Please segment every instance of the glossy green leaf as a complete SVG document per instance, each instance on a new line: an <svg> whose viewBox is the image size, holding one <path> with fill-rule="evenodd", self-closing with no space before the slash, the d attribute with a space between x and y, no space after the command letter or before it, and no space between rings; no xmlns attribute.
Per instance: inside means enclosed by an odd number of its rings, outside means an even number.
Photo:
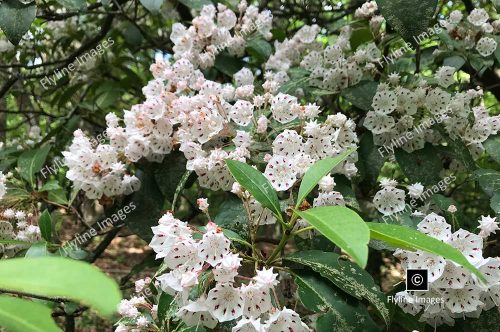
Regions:
<svg viewBox="0 0 500 332"><path fill-rule="evenodd" d="M17 164L19 168L19 172L21 176L31 184L33 185L35 176L34 178L35 173L39 171L43 167L51 147L50 145L46 145L37 149L36 149L23 152L19 157Z"/></svg>
<svg viewBox="0 0 500 332"><path fill-rule="evenodd" d="M424 148L413 152L409 153L401 149L395 149L395 155L396 159L404 174L409 180L411 183L420 182L425 186L430 186L435 185L441 180L440 173L443 168L442 163L436 148L429 144L426 144Z"/></svg>
<svg viewBox="0 0 500 332"><path fill-rule="evenodd" d="M263 63L266 62L270 55L272 54L273 50L271 44L262 38L253 38L247 42L247 44L246 48L248 53L256 59L259 63Z"/></svg>
<svg viewBox="0 0 500 332"><path fill-rule="evenodd" d="M492 196L500 191L500 172L494 170L488 169L479 169L474 172L474 175L483 191L490 196Z"/></svg>
<svg viewBox="0 0 500 332"><path fill-rule="evenodd" d="M52 310L48 307L42 304L28 300L10 296L0 295L0 327L4 328L8 331L15 332L55 332L62 331L56 324L52 318Z"/></svg>
<svg viewBox="0 0 500 332"><path fill-rule="evenodd" d="M468 269L482 280L485 280L483 275L466 259L460 251L450 245L420 232L420 231L397 225L369 222L371 223L367 223L370 230L370 236L374 239L384 241L393 246L409 250L422 250L443 257L456 263Z"/></svg>
<svg viewBox="0 0 500 332"><path fill-rule="evenodd" d="M129 200L134 203L135 209L127 215L124 221L131 231L136 234L148 243L151 241L153 235L151 229L152 226L156 226L163 213L162 212L164 196L158 186L151 167L137 174L141 182L141 186L140 190L131 195Z"/></svg>
<svg viewBox="0 0 500 332"><path fill-rule="evenodd" d="M369 325L375 325L369 316L367 309L360 302L348 297L340 291L335 289L334 286L325 279L314 273L303 271L294 271L295 281L298 287L297 293L300 300L305 307L309 310L316 313L326 312L332 314L332 323L329 327L334 325L338 331L353 331L357 329L367 331ZM321 331L332 331L330 330L322 329Z"/></svg>
<svg viewBox="0 0 500 332"><path fill-rule="evenodd" d="M342 97L361 110L368 111L372 109L371 105L373 98L376 94L378 83L374 81L362 81L355 85L342 90Z"/></svg>
<svg viewBox="0 0 500 332"><path fill-rule="evenodd" d="M58 257L39 257L35 258L17 258L0 261L0 288L36 295L51 297L64 298L90 306L104 316L109 317L116 311L116 307L121 299L121 294L116 282L94 266L79 261Z"/></svg>
<svg viewBox="0 0 500 332"><path fill-rule="evenodd" d="M500 193L497 193L491 198L490 203L490 207L494 210L496 214L500 214Z"/></svg>
<svg viewBox="0 0 500 332"><path fill-rule="evenodd" d="M57 180L49 180L49 181L42 185L42 187L38 190L41 192L46 191L50 191L54 190L61 189L61 188Z"/></svg>
<svg viewBox="0 0 500 332"><path fill-rule="evenodd" d="M378 8L383 16L392 28L398 32L402 36L404 40L413 44L414 45L418 44L419 39L424 39L426 32L429 37L428 29L431 25L432 20L438 4L438 0L376 0Z"/></svg>
<svg viewBox="0 0 500 332"><path fill-rule="evenodd" d="M313 226L323 235L338 246L348 254L362 267L366 266L368 258L368 244L370 236L369 230L362 218L355 211L343 206L322 206L303 211L295 211L299 216L304 219Z"/></svg>
<svg viewBox="0 0 500 332"><path fill-rule="evenodd" d="M46 240L47 242L51 242L52 226L52 222L50 214L47 209L45 210L44 210L39 219L38 223L41 233L42 238Z"/></svg>
<svg viewBox="0 0 500 332"><path fill-rule="evenodd" d="M5 34L7 38L13 45L18 45L23 36L29 29L36 16L37 7L34 1L28 4L25 4L17 0L4 0L0 2L0 28Z"/></svg>
<svg viewBox="0 0 500 332"><path fill-rule="evenodd" d="M500 135L496 135L498 136L492 136L487 139L483 144L486 151L490 157L498 163L500 163Z"/></svg>
<svg viewBox="0 0 500 332"><path fill-rule="evenodd" d="M302 265L312 269L331 282L336 286L348 294L360 300L364 299L374 306L387 325L389 325L390 319L390 314L385 294L380 291L370 274L356 264L348 260L341 258L338 254L331 252L326 252L315 250L297 252L283 257L284 263L295 271Z"/></svg>
<svg viewBox="0 0 500 332"><path fill-rule="evenodd" d="M277 218L282 219L278 197L267 178L259 171L247 164L239 161L231 160L226 160L227 167L232 175L241 186L253 195L256 200L274 213Z"/></svg>
<svg viewBox="0 0 500 332"><path fill-rule="evenodd" d="M302 202L324 176L326 176L334 168L348 157L356 149L350 148L352 149L348 149L339 155L335 157L329 157L318 161L308 169L303 178L300 185L297 200L296 208L298 208Z"/></svg>

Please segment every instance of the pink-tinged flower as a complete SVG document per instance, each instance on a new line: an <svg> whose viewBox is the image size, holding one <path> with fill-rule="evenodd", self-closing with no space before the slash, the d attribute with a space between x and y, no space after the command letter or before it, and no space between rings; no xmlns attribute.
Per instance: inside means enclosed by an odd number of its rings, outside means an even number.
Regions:
<svg viewBox="0 0 500 332"><path fill-rule="evenodd" d="M230 282L230 283L234 282L234 277L238 275L238 269L241 265L242 259L236 254L230 253L225 255L223 259L221 260L220 264L215 267L212 271L213 272L215 281L220 282Z"/></svg>
<svg viewBox="0 0 500 332"><path fill-rule="evenodd" d="M296 180L296 173L297 173L293 164L293 160L289 158L283 156L275 155L271 159L267 165L264 173L271 183L274 189L278 191L283 191L287 190L292 187Z"/></svg>
<svg viewBox="0 0 500 332"><path fill-rule="evenodd" d="M249 317L251 318L247 318L243 317L245 318L240 319L236 325L232 328L231 332L265 332L264 326L261 323L260 318L254 319L256 318Z"/></svg>
<svg viewBox="0 0 500 332"><path fill-rule="evenodd" d="M263 270L258 270L256 271L257 275L253 278L257 285L261 286L265 288L271 288L277 285L279 282L277 279L278 274L277 273L273 273L273 267L266 269L265 267L261 269Z"/></svg>

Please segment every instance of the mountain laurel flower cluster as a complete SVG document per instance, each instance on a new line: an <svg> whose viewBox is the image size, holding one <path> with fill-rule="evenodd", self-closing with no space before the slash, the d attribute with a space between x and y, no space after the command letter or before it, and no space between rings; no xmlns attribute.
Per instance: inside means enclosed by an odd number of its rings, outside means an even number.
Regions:
<svg viewBox="0 0 500 332"><path fill-rule="evenodd" d="M239 274L243 259L237 254L231 252L231 242L217 225L210 221L202 230L196 229L167 213L159 221L158 226L152 227L154 235L149 246L155 251L157 259L163 259L163 267L171 271L156 276L156 286L163 291L172 296L178 308L175 316L189 326L204 326L213 329L219 322L236 321L233 332L246 331L281 331L285 329L293 329L293 331L310 331L295 311L285 307L281 309L276 307L277 299L271 300L275 293L275 288L278 284L277 273L273 273L273 268L256 270L254 277L246 277ZM134 297L129 300L123 300L119 308L119 313L126 318L127 325L134 325L138 327L146 327L145 316L140 314L138 308L146 304L144 297ZM136 283L136 290L142 291L144 282L140 281ZM127 330L123 322L118 325L116 331Z"/></svg>
<svg viewBox="0 0 500 332"><path fill-rule="evenodd" d="M445 218L435 213L429 213L417 226L419 231L432 237L449 244L462 252L469 262L478 268L486 278L486 283L481 282L465 268L439 256L419 251L413 252L399 249L393 254L399 258L403 269L428 269L429 285L429 290L424 292L401 291L395 295L403 299L397 302L404 311L413 315L421 314L419 319L434 327L444 324L454 326L454 319L461 319L465 317L479 317L482 311L500 306L500 259L492 257L483 258L483 241L489 234L491 230L499 228L494 218L484 217L480 221L481 233L477 235L466 230L462 229L452 232L452 226L446 222ZM444 301L436 301L429 305L415 300L415 296L422 298L442 298Z"/></svg>
<svg viewBox="0 0 500 332"><path fill-rule="evenodd" d="M9 209L0 210L0 239L8 242L4 243L0 242L0 257L13 257L20 251L29 247L29 243L35 243L41 240L41 234L40 229L36 222L36 218L34 217L33 213L20 210ZM8 244L9 240L16 240L26 242L26 244Z"/></svg>

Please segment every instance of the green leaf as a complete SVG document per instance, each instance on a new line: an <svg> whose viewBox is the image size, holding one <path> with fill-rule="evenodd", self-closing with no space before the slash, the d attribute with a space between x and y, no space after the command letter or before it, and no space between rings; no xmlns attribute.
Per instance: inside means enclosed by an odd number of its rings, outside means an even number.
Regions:
<svg viewBox="0 0 500 332"><path fill-rule="evenodd" d="M51 242L52 226L52 222L50 214L46 208L41 215L39 219L38 223L41 233L42 238L46 240L46 241L50 243Z"/></svg>
<svg viewBox="0 0 500 332"><path fill-rule="evenodd" d="M171 305L174 300L174 297L164 292L162 292L159 298L158 303L158 307L157 311L158 315L158 319L160 323L160 327L163 326L164 322L165 321L167 317L167 313Z"/></svg>
<svg viewBox="0 0 500 332"><path fill-rule="evenodd" d="M9 244L18 245L26 245L28 246L32 244L33 243L25 241L17 240L6 240L0 239L0 244L6 244L11 245Z"/></svg>
<svg viewBox="0 0 500 332"><path fill-rule="evenodd" d="M241 69L244 65L245 64L241 59L233 57L224 52L217 55L215 60L214 67L221 72L229 76L233 75Z"/></svg>
<svg viewBox="0 0 500 332"><path fill-rule="evenodd" d="M197 10L201 10L203 7L203 6L212 4L213 3L209 0L179 0L179 2L180 2L189 8Z"/></svg>
<svg viewBox="0 0 500 332"><path fill-rule="evenodd" d="M500 214L500 193L497 193L491 198L490 203L491 208L495 211L496 214Z"/></svg>
<svg viewBox="0 0 500 332"><path fill-rule="evenodd" d="M64 8L72 10L81 10L85 8L86 8L86 1L84 0L55 0L60 4L64 7Z"/></svg>
<svg viewBox="0 0 500 332"><path fill-rule="evenodd" d="M39 257L30 259L18 258L0 261L0 288L35 295L50 297L64 298L90 306L108 318L116 311L116 307L121 299L120 291L115 281L93 266L79 261L58 257Z"/></svg>
<svg viewBox="0 0 500 332"><path fill-rule="evenodd" d="M497 331L500 324L500 311L495 307L493 308L482 312L479 318L475 319L468 319L464 321L463 331L486 332Z"/></svg>
<svg viewBox="0 0 500 332"><path fill-rule="evenodd" d="M61 188L57 180L50 180L44 184L43 185L39 190L41 192L46 191L50 191L54 190L61 189Z"/></svg>
<svg viewBox="0 0 500 332"><path fill-rule="evenodd" d="M63 205L68 205L68 200L66 196L66 192L61 188L62 189L58 189L49 191L48 196L49 197L47 197L50 202L52 202Z"/></svg>
<svg viewBox="0 0 500 332"><path fill-rule="evenodd" d="M43 167L51 147L50 145L46 145L37 149L36 149L23 152L19 157L17 164L19 168L20 175L32 185L34 184L34 177L35 173L39 171Z"/></svg>
<svg viewBox="0 0 500 332"><path fill-rule="evenodd" d="M248 218L245 209L241 200L237 198L233 195L232 195L225 199L222 203L219 208L217 213L214 218L214 222L219 226L225 229L231 230L240 235L244 235L248 234Z"/></svg>
<svg viewBox="0 0 500 332"><path fill-rule="evenodd" d="M62 331L56 324L52 318L52 310L43 304L15 297L0 295L0 326L9 331L16 332L53 332Z"/></svg>
<svg viewBox="0 0 500 332"><path fill-rule="evenodd" d="M161 164L155 165L154 174L155 179L157 184L163 195L170 201L173 199L175 192L180 181L186 171L186 160L182 152L177 151L166 156Z"/></svg>
<svg viewBox="0 0 500 332"><path fill-rule="evenodd" d="M136 234L148 243L152 240L152 235L151 227L157 225L159 219L162 215L162 212L164 197L157 184L150 166L148 169L144 172L139 172L138 176L141 181L141 189L130 196L130 202L133 202L136 207L133 211L129 213L125 220L126 224L133 233Z"/></svg>
<svg viewBox="0 0 500 332"><path fill-rule="evenodd" d="M500 172L494 170L488 169L479 169L474 172L474 175L484 192L490 196L492 196L500 191Z"/></svg>
<svg viewBox="0 0 500 332"><path fill-rule="evenodd" d="M366 309L360 302L348 299L345 295L337 290L325 279L314 273L303 271L295 271L295 281L298 287L297 293L300 300L307 309L315 313L326 312L331 315L332 320L329 329L323 329L319 331L331 332L331 326L335 326L336 331L350 331L359 330L368 331L367 326L369 325L366 319L370 320L372 325L375 325L371 319Z"/></svg>
<svg viewBox="0 0 500 332"><path fill-rule="evenodd" d="M283 257L285 263L296 271L297 269L297 264L307 266L328 280L348 294L360 300L365 299L375 307L388 326L391 318L387 303L387 298L378 288L370 274L361 268L356 264L341 258L337 253L312 250L308 251L296 252L290 255Z"/></svg>
<svg viewBox="0 0 500 332"><path fill-rule="evenodd" d="M149 11L153 13L155 13L159 12L160 9L164 1L165 0L140 0L141 4Z"/></svg>
<svg viewBox="0 0 500 332"><path fill-rule="evenodd" d="M359 153L358 163L357 163L363 178L363 182L366 184L366 188L372 188L376 185L379 174L381 169L384 164L385 160L384 155L387 156L387 153L385 153L383 147L376 147L373 141L373 136L371 132L365 132L361 137L359 145L358 153Z"/></svg>
<svg viewBox="0 0 500 332"><path fill-rule="evenodd" d="M414 45L418 44L417 40L426 34L431 23L438 4L438 0L376 0L379 10L390 26L400 34L404 40L413 44Z"/></svg>
<svg viewBox="0 0 500 332"><path fill-rule="evenodd" d="M460 138L452 139L448 134L442 125L437 125L436 128L440 133L447 143L447 147L439 147L448 157L457 161L466 168L471 171L477 168L476 164L473 159L468 148Z"/></svg>
<svg viewBox="0 0 500 332"><path fill-rule="evenodd" d="M353 86L343 89L341 94L345 99L358 108L365 111L369 111L373 108L371 106L373 98L376 94L378 83L374 81L362 81L357 84Z"/></svg>
<svg viewBox="0 0 500 332"><path fill-rule="evenodd" d="M348 157L356 149L352 148L348 149L341 154L335 157L329 157L318 161L308 169L303 178L300 185L297 201L296 208L298 208L306 197L311 192L321 179L329 173L334 168Z"/></svg>
<svg viewBox="0 0 500 332"><path fill-rule="evenodd" d="M368 244L370 236L369 230L362 218L358 214L352 210L343 206L322 206L303 211L295 211L299 216L304 219L318 230L323 235L342 249L348 254L362 267L366 266L368 258Z"/></svg>
<svg viewBox="0 0 500 332"><path fill-rule="evenodd" d="M498 136L492 136L487 139L483 144L489 156L498 163L500 163L500 135L496 135Z"/></svg>
<svg viewBox="0 0 500 332"><path fill-rule="evenodd" d="M476 275L480 279L484 281L484 277L463 255L460 251L450 245L420 232L420 231L397 225L369 222L371 223L367 223L370 230L371 238L378 240L384 241L393 246L408 250L422 250L448 259L468 269Z"/></svg>
<svg viewBox="0 0 500 332"><path fill-rule="evenodd" d="M452 56L445 58L443 62L443 66L448 66L453 67L457 70L458 70L464 65L466 61L463 57L457 55L453 55L455 56Z"/></svg>
<svg viewBox="0 0 500 332"><path fill-rule="evenodd" d="M17 0L4 0L0 2L0 27L5 34L8 40L14 45L18 45L23 36L29 29L36 16L36 6L35 1L28 4L25 4Z"/></svg>
<svg viewBox="0 0 500 332"><path fill-rule="evenodd" d="M443 167L436 148L429 144L425 144L427 145L422 149L409 153L401 149L395 149L395 155L396 159L401 168L402 171L411 183L420 182L425 186L430 186L435 185L441 180L440 173Z"/></svg>
<svg viewBox="0 0 500 332"><path fill-rule="evenodd" d="M278 219L282 220L282 217L278 197L267 178L259 171L247 164L242 162L228 159L226 160L226 164L230 172L239 184L245 189L251 193L258 202L262 204L262 206L271 210Z"/></svg>
<svg viewBox="0 0 500 332"><path fill-rule="evenodd" d="M262 38L253 38L247 42L246 51L251 55L259 62L257 63L262 63L266 62L269 57L272 53L273 50L271 44Z"/></svg>

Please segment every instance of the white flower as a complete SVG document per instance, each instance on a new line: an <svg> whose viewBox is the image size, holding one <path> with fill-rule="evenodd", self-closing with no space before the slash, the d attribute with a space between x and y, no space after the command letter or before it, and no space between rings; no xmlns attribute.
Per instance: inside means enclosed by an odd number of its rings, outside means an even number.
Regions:
<svg viewBox="0 0 500 332"><path fill-rule="evenodd" d="M364 120L363 125L374 134L380 134L390 132L394 128L395 122L394 118L388 115L377 112L369 111L366 116Z"/></svg>
<svg viewBox="0 0 500 332"><path fill-rule="evenodd" d="M405 193L403 190L392 187L388 186L390 187L385 187L376 193L374 197L374 203L377 210L386 216L403 211L405 208Z"/></svg>
<svg viewBox="0 0 500 332"><path fill-rule="evenodd" d="M500 283L500 258L494 258L490 257L485 259L479 264L477 266L479 270L484 276L486 279L488 286L492 286Z"/></svg>
<svg viewBox="0 0 500 332"><path fill-rule="evenodd" d="M215 266L220 263L223 259L225 255L229 254L230 242L219 229L213 231L209 231L203 235L202 239L198 245L198 253L199 257L203 259L208 263L213 266Z"/></svg>
<svg viewBox="0 0 500 332"><path fill-rule="evenodd" d="M254 77L252 71L249 69L244 67L233 75L233 78L235 82L236 87L238 87L248 85L253 85L254 81Z"/></svg>
<svg viewBox="0 0 500 332"><path fill-rule="evenodd" d="M462 12L458 10L455 10L451 12L448 19L451 24L458 24L462 20L463 16Z"/></svg>
<svg viewBox="0 0 500 332"><path fill-rule="evenodd" d="M243 317L245 318L240 319L236 325L232 328L231 332L265 332L264 326L260 323L260 318L255 319L251 317L249 318Z"/></svg>
<svg viewBox="0 0 500 332"><path fill-rule="evenodd" d="M285 331L302 332L311 331L306 324L302 322L299 315L294 311L285 307L284 306L283 310L276 312L269 317L265 324L265 330L269 332L280 332Z"/></svg>
<svg viewBox="0 0 500 332"><path fill-rule="evenodd" d="M314 198L313 205L314 207L323 206L335 206L339 205L344 206L345 204L344 198L342 194L340 192L332 191L330 192L322 192L318 194L318 197Z"/></svg>
<svg viewBox="0 0 500 332"><path fill-rule="evenodd" d="M133 318L137 317L140 314L138 310L131 301L123 299L119 304L118 307L118 313L122 316Z"/></svg>
<svg viewBox="0 0 500 332"><path fill-rule="evenodd" d="M299 106L297 103L297 98L283 93L279 93L278 95L274 96L271 102L271 110L274 118L279 122L284 124L290 122L295 119L298 115L298 110Z"/></svg>
<svg viewBox="0 0 500 332"><path fill-rule="evenodd" d="M150 283L151 283L151 278L147 277L147 278L136 280L134 284L135 284L135 292L138 293L142 292L145 287Z"/></svg>
<svg viewBox="0 0 500 332"><path fill-rule="evenodd" d="M415 269L424 269L428 270L428 281L431 283L438 279L443 273L446 265L446 261L443 257L423 252L418 251L412 255L408 262L408 268Z"/></svg>
<svg viewBox="0 0 500 332"><path fill-rule="evenodd" d="M489 18L489 16L487 12L482 8L476 8L472 10L467 18L468 21L474 25L479 27L483 25Z"/></svg>
<svg viewBox="0 0 500 332"><path fill-rule="evenodd" d="M448 288L459 289L464 288L467 282L469 281L471 274L470 272L461 266L458 266L452 262L447 261L444 270L442 274L432 285L433 287L440 288Z"/></svg>
<svg viewBox="0 0 500 332"><path fill-rule="evenodd" d="M197 201L198 208L203 212L206 213L208 212L209 204L207 199L205 198L198 198Z"/></svg>
<svg viewBox="0 0 500 332"><path fill-rule="evenodd" d="M273 267L267 269L263 266L262 270L258 270L256 271L257 275L253 278L256 283L261 286L265 288L271 288L277 285L279 282L277 279L278 274L273 273Z"/></svg>
<svg viewBox="0 0 500 332"><path fill-rule="evenodd" d="M250 123L253 116L254 105L250 102L243 100L238 100L231 108L229 114L232 120L236 123L241 126L246 126Z"/></svg>
<svg viewBox="0 0 500 332"><path fill-rule="evenodd" d="M419 182L413 184L408 187L409 195L410 197L415 198L415 199L420 197L422 194L424 190L424 186Z"/></svg>
<svg viewBox="0 0 500 332"><path fill-rule="evenodd" d="M463 253L463 255L473 264L477 264L483 260L482 254L483 242L483 238L475 234L469 232L463 229L459 229L459 230L452 234L449 244L456 248Z"/></svg>
<svg viewBox="0 0 500 332"><path fill-rule="evenodd" d="M320 179L319 183L318 181L318 186L321 191L326 192L331 192L335 186L336 184L333 177L329 174Z"/></svg>
<svg viewBox="0 0 500 332"><path fill-rule="evenodd" d="M244 302L240 290L227 283L218 283L214 288L209 291L206 302L205 302L211 314L220 322L230 321L241 316L243 312L243 306Z"/></svg>
<svg viewBox="0 0 500 332"><path fill-rule="evenodd" d="M177 317L181 318L184 323L189 326L196 326L201 325L205 326L209 328L214 328L217 324L217 322L211 314L207 306L204 298L199 298L196 302L192 302L180 308L176 315Z"/></svg>
<svg viewBox="0 0 500 332"><path fill-rule="evenodd" d="M273 148L273 154L287 157L291 157L299 154L303 151L303 147L304 143L302 138L295 130L285 130L276 137L272 144Z"/></svg>
<svg viewBox="0 0 500 332"><path fill-rule="evenodd" d="M438 215L434 213L431 213L424 218L417 226L418 230L423 233L427 235L431 236L439 240L446 242L451 238L451 226L446 222L445 218Z"/></svg>
<svg viewBox="0 0 500 332"><path fill-rule="evenodd" d="M244 302L243 309L243 315L249 317L258 317L262 314L267 313L272 307L271 296L270 298L269 288L259 285L253 283L249 283L251 284L241 286L241 294L243 298Z"/></svg>
<svg viewBox="0 0 500 332"><path fill-rule="evenodd" d="M454 67L446 66L442 66L436 71L435 75L434 75L439 85L445 88L449 87L449 86L455 82L454 78L453 76L456 70Z"/></svg>
<svg viewBox="0 0 500 332"><path fill-rule="evenodd" d="M115 332L128 332L129 330L129 328L123 324L119 323L115 329Z"/></svg>
<svg viewBox="0 0 500 332"><path fill-rule="evenodd" d="M212 271L214 276L215 281L220 282L230 282L230 283L234 282L234 277L238 275L238 269L241 265L242 259L236 254L230 253L225 255L220 264L215 267Z"/></svg>
<svg viewBox="0 0 500 332"><path fill-rule="evenodd" d="M445 306L453 313L458 313L471 312L475 310L484 303L479 300L481 291L480 289L472 288L463 288L461 289L446 289L443 293L443 297L445 302Z"/></svg>
<svg viewBox="0 0 500 332"><path fill-rule="evenodd" d="M479 234L479 236L485 238L492 234L496 234L496 230L498 230L499 229L498 222L496 222L496 217L485 216L481 216L481 220L479 220L479 224L481 224L477 227L481 230Z"/></svg>
<svg viewBox="0 0 500 332"><path fill-rule="evenodd" d="M261 115L257 121L257 125L256 132L261 134L266 132L267 131L268 121L267 117L263 115Z"/></svg>
<svg viewBox="0 0 500 332"><path fill-rule="evenodd" d="M387 90L383 90L381 91L377 91L374 97L373 96L372 106L375 111L387 115L391 113L396 110L397 106L397 96L395 92Z"/></svg>
<svg viewBox="0 0 500 332"><path fill-rule="evenodd" d="M450 205L447 210L448 212L452 213L456 213L457 211L457 207L454 205Z"/></svg>
<svg viewBox="0 0 500 332"><path fill-rule="evenodd" d="M493 38L487 37L483 37L477 42L476 47L476 49L479 53L481 56L486 57L494 53L497 47L497 43Z"/></svg>
<svg viewBox="0 0 500 332"><path fill-rule="evenodd" d="M296 174L297 173L293 164L292 159L284 157L285 156L275 155L269 161L266 167L264 174L268 179L275 190L279 191L283 191L287 190L293 186L297 179Z"/></svg>
<svg viewBox="0 0 500 332"><path fill-rule="evenodd" d="M149 323L148 319L144 316L141 315L136 321L136 325L141 328L144 328L148 326L149 324Z"/></svg>

